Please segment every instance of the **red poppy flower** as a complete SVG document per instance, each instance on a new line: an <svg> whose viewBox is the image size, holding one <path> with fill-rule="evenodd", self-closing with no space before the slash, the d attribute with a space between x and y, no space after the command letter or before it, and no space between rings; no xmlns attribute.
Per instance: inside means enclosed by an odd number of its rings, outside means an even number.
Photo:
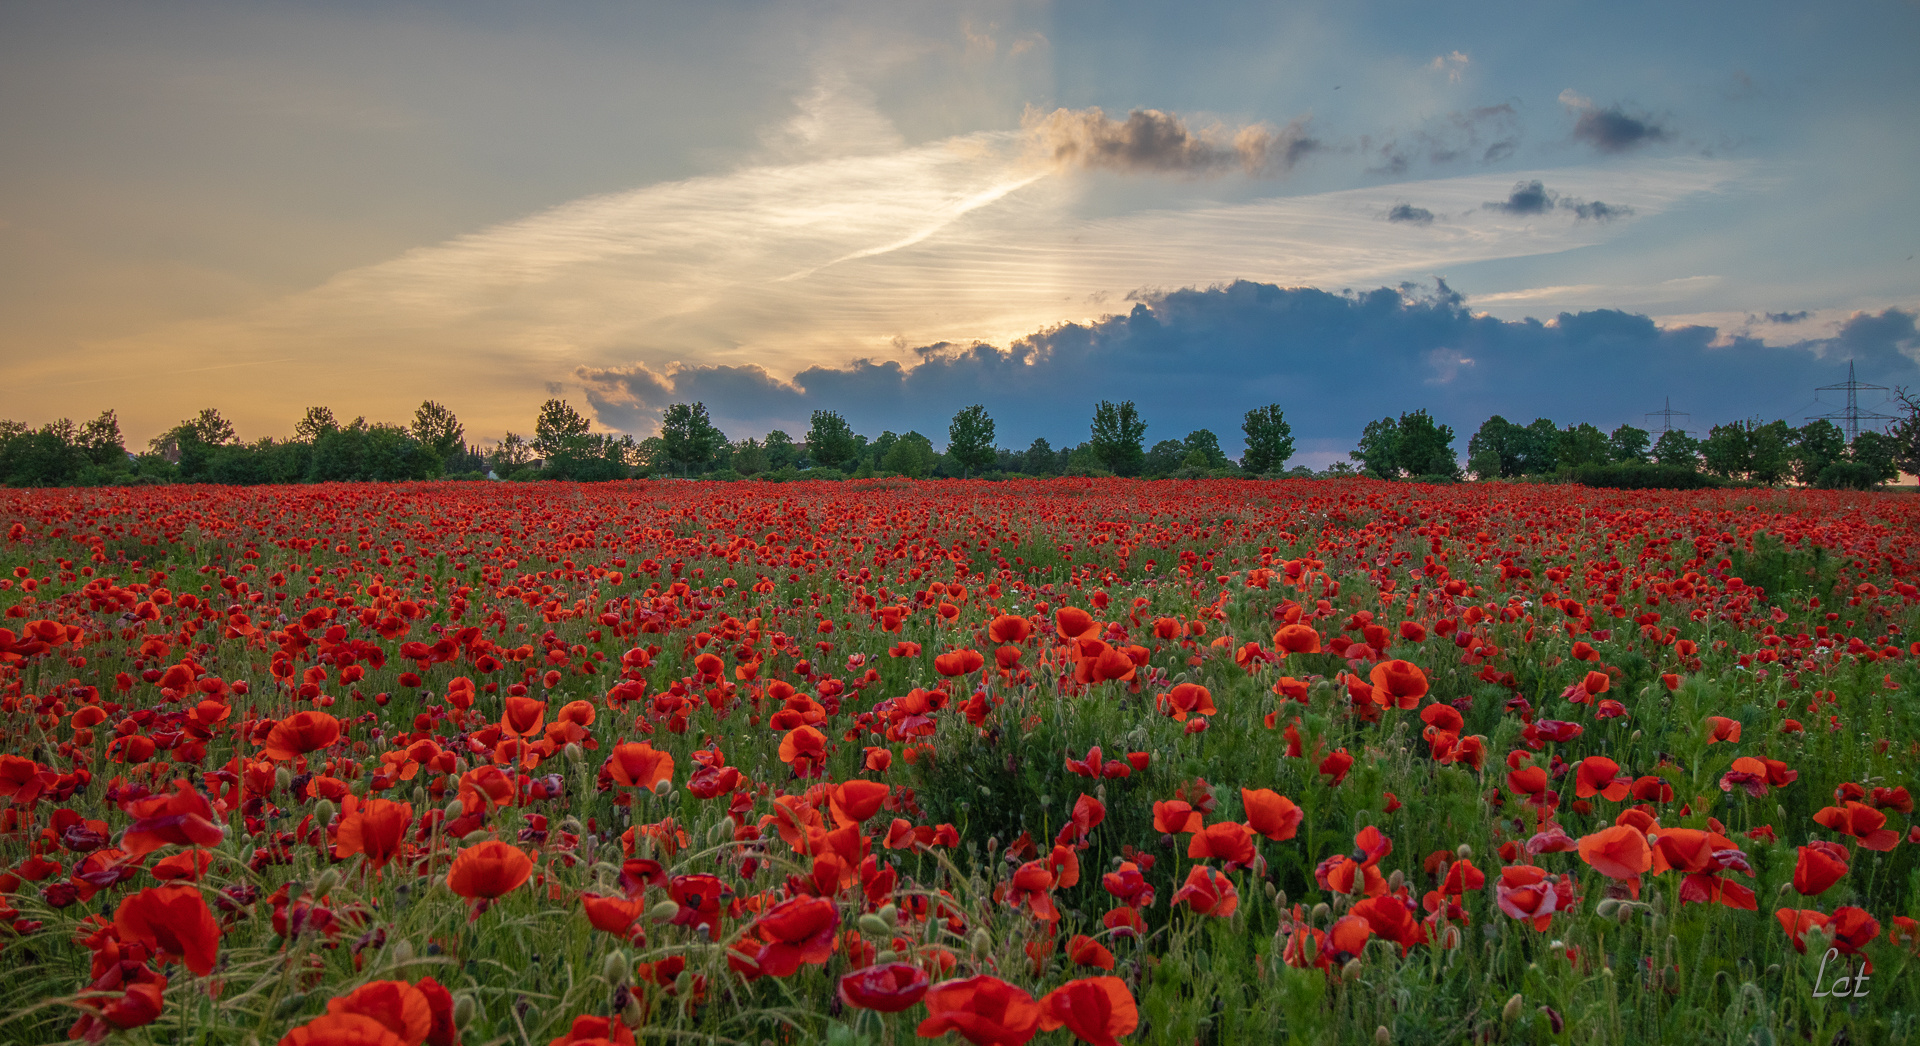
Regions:
<svg viewBox="0 0 1920 1046"><path fill-rule="evenodd" d="M774 906L754 922L747 938L735 944L729 954L729 961L737 970L750 978L761 976L787 977L796 972L802 964L823 964L832 956L836 931L840 924L839 912L833 902L822 897L801 895L790 898Z"/></svg>
<svg viewBox="0 0 1920 1046"><path fill-rule="evenodd" d="M330 747L341 735L340 721L329 714L313 710L299 711L279 722L269 732L264 754L275 760L290 760L302 754Z"/></svg>
<svg viewBox="0 0 1920 1046"><path fill-rule="evenodd" d="M1220 822L1204 827L1192 836L1187 852L1189 859L1220 859L1230 867L1248 867L1253 861L1257 852L1252 841L1253 832L1245 825L1232 822Z"/></svg>
<svg viewBox="0 0 1920 1046"><path fill-rule="evenodd" d="M344 858L356 853L365 855L368 862L376 868L382 868L405 848L407 830L413 819L412 805L378 798L363 800L350 794L343 798L342 815L336 834L335 858Z"/></svg>
<svg viewBox="0 0 1920 1046"><path fill-rule="evenodd" d="M989 623L988 632L989 637L993 643L1021 643L1032 634L1032 624L1027 618L1015 615L999 615Z"/></svg>
<svg viewBox="0 0 1920 1046"><path fill-rule="evenodd" d="M1094 619L1086 610L1073 607L1061 607L1055 613L1055 621L1058 634L1061 639L1070 641L1091 633L1095 626Z"/></svg>
<svg viewBox="0 0 1920 1046"><path fill-rule="evenodd" d="M1898 832L1884 828L1887 818L1885 814L1859 802L1848 800L1843 807L1825 807L1814 814L1814 821L1838 833L1856 838L1861 846L1878 851L1891 851L1898 842Z"/></svg>
<svg viewBox="0 0 1920 1046"><path fill-rule="evenodd" d="M917 1035L923 1038L934 1038L953 1030L977 1046L1023 1046L1038 1032L1043 1013L1041 1007L1028 993L991 975L982 974L973 977L942 982L933 986L923 998L930 1016L918 1026Z"/></svg>
<svg viewBox="0 0 1920 1046"><path fill-rule="evenodd" d="M357 1013L330 1013L290 1030L279 1042L279 1046L408 1046L407 1041L386 1025L371 1017Z"/></svg>
<svg viewBox="0 0 1920 1046"><path fill-rule="evenodd" d="M1580 839L1578 848L1581 859L1604 875L1616 880L1632 880L1637 884L1640 875L1652 867L1653 854L1644 835L1632 826L1615 825L1586 836Z"/></svg>
<svg viewBox="0 0 1920 1046"><path fill-rule="evenodd" d="M163 1010L167 978L139 962L124 961L113 963L86 986L87 997L76 1000L71 1004L87 1012L68 1029L67 1038L98 1043L114 1029L125 1030L146 1025L158 1019ZM119 993L116 997L99 993Z"/></svg>
<svg viewBox="0 0 1920 1046"><path fill-rule="evenodd" d="M888 1013L899 1012L919 1002L931 987L928 975L919 966L900 962L891 962L866 967L843 976L839 982L839 995L848 1006Z"/></svg>
<svg viewBox="0 0 1920 1046"><path fill-rule="evenodd" d="M1268 789L1242 789L1243 807L1247 817L1247 827L1272 841L1284 841L1294 837L1305 816L1304 812L1289 799Z"/></svg>
<svg viewBox="0 0 1920 1046"><path fill-rule="evenodd" d="M1382 706L1409 709L1418 707L1420 700L1429 692L1429 683L1424 673L1418 666L1404 660L1388 660L1375 665L1369 675L1373 701Z"/></svg>
<svg viewBox="0 0 1920 1046"><path fill-rule="evenodd" d="M1609 801L1619 801L1627 796L1631 787L1631 777L1622 775L1619 766L1612 760L1603 756L1589 756L1581 761L1576 772L1576 797L1589 798L1597 795Z"/></svg>
<svg viewBox="0 0 1920 1046"><path fill-rule="evenodd" d="M491 900L511 892L525 883L531 874L534 862L527 853L501 840L489 840L461 851L452 862L446 880L449 887L456 894L470 900Z"/></svg>
<svg viewBox="0 0 1920 1046"><path fill-rule="evenodd" d="M220 929L198 888L192 885L173 884L143 890L123 900L114 914L114 928L122 942L144 944L164 961L180 961L196 975L205 976L213 971L220 933Z"/></svg>
<svg viewBox="0 0 1920 1046"><path fill-rule="evenodd" d="M134 819L121 840L120 848L132 857L138 858L165 845L208 847L218 845L224 837L224 829L215 821L211 803L184 780L177 780L174 793L153 796L126 803L123 808Z"/></svg>
<svg viewBox="0 0 1920 1046"><path fill-rule="evenodd" d="M1070 960L1078 965L1110 970L1115 969L1116 961L1113 953L1093 939L1083 934L1077 934L1070 939L1067 946L1067 953Z"/></svg>
<svg viewBox="0 0 1920 1046"><path fill-rule="evenodd" d="M1803 896L1815 896L1830 888L1848 873L1849 867L1845 848L1835 843L1817 841L1809 845L1798 847L1798 858L1792 877L1792 887Z"/></svg>
<svg viewBox="0 0 1920 1046"><path fill-rule="evenodd" d="M621 785L653 791L662 780L670 780L675 772L675 759L670 753L654 749L649 742L615 744L606 763L607 770L615 782Z"/></svg>
<svg viewBox="0 0 1920 1046"><path fill-rule="evenodd" d="M1116 1046L1120 1037L1130 1034L1138 1027L1137 1005L1124 981L1117 977L1106 976L1072 980L1041 998L1039 1005L1041 1010L1040 1029L1049 1031L1064 1027L1082 1041L1099 1046Z"/></svg>
<svg viewBox="0 0 1920 1046"><path fill-rule="evenodd" d="M965 648L938 655L934 659L936 671L942 676L955 677L967 675L980 669L984 663L984 657L976 650Z"/></svg>
<svg viewBox="0 0 1920 1046"><path fill-rule="evenodd" d="M1228 877L1219 871L1203 865L1196 865L1191 869L1183 886L1172 896L1171 904L1186 904L1199 914L1225 918L1232 915L1238 904L1237 891Z"/></svg>
<svg viewBox="0 0 1920 1046"><path fill-rule="evenodd" d="M418 1046L426 1040L433 1025L432 1006L426 994L407 982L395 980L369 982L344 996L332 998L327 1004L327 1014L333 1016L354 1014L375 1020L395 1035L407 1046Z"/></svg>
<svg viewBox="0 0 1920 1046"><path fill-rule="evenodd" d="M1273 636L1273 646L1288 655L1298 653L1313 654L1322 652L1321 636L1315 629L1308 625L1297 623L1283 625Z"/></svg>

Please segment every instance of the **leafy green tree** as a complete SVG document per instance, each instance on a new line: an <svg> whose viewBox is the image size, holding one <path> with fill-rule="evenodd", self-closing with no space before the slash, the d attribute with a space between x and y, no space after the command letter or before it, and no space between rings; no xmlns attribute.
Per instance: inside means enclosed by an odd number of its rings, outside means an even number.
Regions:
<svg viewBox="0 0 1920 1046"><path fill-rule="evenodd" d="M769 432L765 438L764 445L770 468L777 470L795 465L800 453L800 448L786 432L776 429Z"/></svg>
<svg viewBox="0 0 1920 1046"><path fill-rule="evenodd" d="M996 457L994 444L995 424L982 405L976 403L956 413L950 422L947 454L962 470L963 476L985 470L993 465Z"/></svg>
<svg viewBox="0 0 1920 1046"><path fill-rule="evenodd" d="M586 438L591 432L591 422L564 400L554 398L544 402L537 417L532 447L542 457L548 459L580 455L585 448Z"/></svg>
<svg viewBox="0 0 1920 1046"><path fill-rule="evenodd" d="M1230 463L1228 458L1221 449L1217 435L1207 429L1199 429L1189 433L1182 443L1189 457L1195 453L1201 454L1202 463L1198 467L1210 470L1227 467Z"/></svg>
<svg viewBox="0 0 1920 1046"><path fill-rule="evenodd" d="M1699 467L1702 442L1680 429L1669 429L1661 434L1654 444L1650 453L1654 461L1662 465L1681 465L1691 469Z"/></svg>
<svg viewBox="0 0 1920 1046"><path fill-rule="evenodd" d="M1830 465L1845 458L1848 449L1844 431L1828 419L1816 419L1803 426L1794 434L1792 468L1793 478L1804 484L1813 485Z"/></svg>
<svg viewBox="0 0 1920 1046"><path fill-rule="evenodd" d="M814 410L811 417L811 426L806 438L807 455L815 466L841 468L857 454L858 446L851 427L841 415L834 411Z"/></svg>
<svg viewBox="0 0 1920 1046"><path fill-rule="evenodd" d="M1349 458L1360 465L1365 472L1379 478L1398 478L1401 473L1398 454L1400 439L1399 423L1394 417L1389 416L1368 423L1355 450L1349 453Z"/></svg>
<svg viewBox="0 0 1920 1046"><path fill-rule="evenodd" d="M1793 473L1794 431L1782 419L1760 425L1757 420L1752 425L1749 436L1751 479L1771 485L1781 483Z"/></svg>
<svg viewBox="0 0 1920 1046"><path fill-rule="evenodd" d="M1519 448L1521 475L1547 475L1555 472L1559 466L1558 453L1561 430L1549 418L1537 418L1526 426Z"/></svg>
<svg viewBox="0 0 1920 1046"><path fill-rule="evenodd" d="M1135 404L1129 400L1117 404L1103 400L1097 404L1092 422L1090 445L1095 456L1105 470L1120 476L1135 476L1141 473L1145 460L1143 442L1147 425L1140 419Z"/></svg>
<svg viewBox="0 0 1920 1046"><path fill-rule="evenodd" d="M1905 387L1896 388L1896 398L1903 412L1901 416L1889 425L1886 435L1892 443L1894 464L1898 471L1913 474L1920 474L1920 397L1909 393Z"/></svg>
<svg viewBox="0 0 1920 1046"><path fill-rule="evenodd" d="M725 437L711 422L703 402L690 404L671 404L664 410L660 437L662 448L669 462L680 469L682 475L690 475L695 468L708 464L719 448L725 444Z"/></svg>
<svg viewBox="0 0 1920 1046"><path fill-rule="evenodd" d="M930 439L914 431L910 431L895 440L889 448L880 465L883 470L916 479L924 478L933 472L937 456Z"/></svg>
<svg viewBox="0 0 1920 1046"><path fill-rule="evenodd" d="M1555 446L1556 469L1562 467L1577 467L1584 464L1603 463L1611 460L1611 449L1607 436L1589 422L1568 426L1559 433Z"/></svg>
<svg viewBox="0 0 1920 1046"><path fill-rule="evenodd" d="M295 439L302 442L315 443L321 435L338 430L340 426L335 416L329 407L318 406L307 408L303 417L295 426Z"/></svg>
<svg viewBox="0 0 1920 1046"><path fill-rule="evenodd" d="M1294 451L1294 442L1290 427L1279 405L1274 404L1247 411L1243 417L1243 433L1245 437L1246 449L1241 460L1241 467L1250 473L1264 474L1281 470Z"/></svg>
<svg viewBox="0 0 1920 1046"><path fill-rule="evenodd" d="M1522 474L1525 445L1529 437L1525 428L1508 421L1500 415L1493 415L1468 440L1469 469L1479 478L1512 477Z"/></svg>
<svg viewBox="0 0 1920 1046"><path fill-rule="evenodd" d="M126 453L115 410L110 409L103 412L95 419L79 427L77 444L90 463L96 466L123 469L126 464Z"/></svg>
<svg viewBox="0 0 1920 1046"><path fill-rule="evenodd" d="M491 466L496 473L504 478L508 472L524 467L530 463L534 456L533 449L525 438L516 433L507 431L492 455Z"/></svg>
<svg viewBox="0 0 1920 1046"><path fill-rule="evenodd" d="M1025 453L1024 471L1032 475L1041 476L1058 475L1061 469L1060 456L1051 447L1049 441L1040 436L1032 442Z"/></svg>
<svg viewBox="0 0 1920 1046"><path fill-rule="evenodd" d="M1701 455L1707 472L1727 478L1745 478L1752 469L1752 453L1749 442L1749 426L1742 422L1731 422L1712 426L1701 444Z"/></svg>
<svg viewBox="0 0 1920 1046"><path fill-rule="evenodd" d="M1423 409L1400 415L1398 429L1398 444L1395 450L1395 461L1410 478L1428 476L1442 476L1458 479L1461 471L1452 445L1456 435L1450 426L1438 423Z"/></svg>
<svg viewBox="0 0 1920 1046"><path fill-rule="evenodd" d="M409 431L413 438L444 464L464 447L464 428L452 410L435 401L426 400L417 408Z"/></svg>
<svg viewBox="0 0 1920 1046"><path fill-rule="evenodd" d="M1185 444L1178 440L1168 439L1157 442L1147 450L1142 467L1142 474L1151 477L1164 477L1181 467L1187 453Z"/></svg>
<svg viewBox="0 0 1920 1046"><path fill-rule="evenodd" d="M736 444L733 451L731 464L734 470L745 476L756 475L767 470L768 458L763 445L756 439L749 437Z"/></svg>
<svg viewBox="0 0 1920 1046"><path fill-rule="evenodd" d="M1877 484L1897 480L1901 471L1896 462L1898 443L1892 436L1872 430L1859 432L1848 449L1848 456L1851 461L1866 468Z"/></svg>
<svg viewBox="0 0 1920 1046"><path fill-rule="evenodd" d="M1615 429L1607 438L1610 459L1615 462L1643 462L1647 459L1648 451L1652 441L1651 434L1643 429L1623 424Z"/></svg>

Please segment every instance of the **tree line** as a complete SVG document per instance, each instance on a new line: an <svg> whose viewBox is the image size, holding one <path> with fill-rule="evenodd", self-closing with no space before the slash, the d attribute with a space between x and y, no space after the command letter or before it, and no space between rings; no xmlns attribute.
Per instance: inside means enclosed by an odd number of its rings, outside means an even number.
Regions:
<svg viewBox="0 0 1920 1046"><path fill-rule="evenodd" d="M527 435L509 431L487 448L468 442L463 424L447 406L425 400L406 424L340 420L326 407L308 408L289 439L242 440L217 408L204 409L154 438L142 452L128 452L112 409L83 425L64 418L37 428L0 420L0 482L16 487L188 482L231 484L420 480L437 478L607 480L644 477L793 480L882 476L927 477L1112 476L1156 478L1366 476L1448 483L1465 479L1550 479L1610 486L1696 486L1716 482L1779 483L1789 479L1816 486L1867 488L1920 469L1920 401L1900 392L1907 413L1886 432L1863 432L1851 441L1828 420L1791 428L1783 421L1743 421L1714 426L1702 440L1675 429L1658 436L1626 424L1607 434L1589 423L1560 426L1542 417L1524 426L1494 415L1468 439L1464 466L1456 454L1454 430L1421 409L1369 422L1349 460L1320 471L1286 467L1295 450L1292 431L1279 404L1246 411L1240 422L1246 451L1235 461L1209 428L1149 443L1146 423L1134 401L1096 403L1084 441L1056 448L1044 437L1019 450L997 446L994 421L982 404L965 407L950 418L944 451L921 432L860 434L836 411L816 410L799 438L781 430L733 441L716 427L702 402L666 406L659 435L643 439L592 431L591 421L563 399L546 400Z"/></svg>

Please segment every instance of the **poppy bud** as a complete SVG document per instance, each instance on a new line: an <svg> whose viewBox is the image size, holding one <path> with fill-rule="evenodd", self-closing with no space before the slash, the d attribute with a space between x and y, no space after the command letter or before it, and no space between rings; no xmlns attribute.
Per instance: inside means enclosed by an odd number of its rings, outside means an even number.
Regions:
<svg viewBox="0 0 1920 1046"><path fill-rule="evenodd" d="M403 966L409 964L414 958L413 948L409 940L402 938L393 942L388 951L394 966Z"/></svg>
<svg viewBox="0 0 1920 1046"><path fill-rule="evenodd" d="M1466 843L1462 843L1457 847L1455 852L1457 857L1461 860L1468 860L1472 858L1473 854L1472 847Z"/></svg>
<svg viewBox="0 0 1920 1046"><path fill-rule="evenodd" d="M1285 889L1277 889L1273 896L1274 903L1280 910L1285 911L1289 906L1289 899Z"/></svg>
<svg viewBox="0 0 1920 1046"><path fill-rule="evenodd" d="M685 995L690 989L692 982L692 974L687 971L683 970L674 980L674 987L676 994Z"/></svg>
<svg viewBox="0 0 1920 1046"><path fill-rule="evenodd" d="M336 812L334 804L329 800L323 798L315 804L314 813L315 821L322 826L331 822Z"/></svg>
<svg viewBox="0 0 1920 1046"><path fill-rule="evenodd" d="M1462 940L1462 936L1458 927L1449 926L1443 938L1443 948L1450 951L1458 949Z"/></svg>
<svg viewBox="0 0 1920 1046"><path fill-rule="evenodd" d="M251 844L242 849L240 856L240 863L244 865L250 865L255 853L255 849Z"/></svg>
<svg viewBox="0 0 1920 1046"><path fill-rule="evenodd" d="M663 779L655 784L654 791L655 795L662 798L666 798L672 793L673 789L672 783L670 779Z"/></svg>
<svg viewBox="0 0 1920 1046"><path fill-rule="evenodd" d="M1522 996L1518 993L1514 993L1504 1006L1502 1012L1503 1020L1510 1022L1518 1018L1523 1005Z"/></svg>
<svg viewBox="0 0 1920 1046"><path fill-rule="evenodd" d="M1319 948L1316 937L1310 933L1303 939L1301 951L1305 966L1311 967L1317 964Z"/></svg>
<svg viewBox="0 0 1920 1046"><path fill-rule="evenodd" d="M472 1023L479 1013L479 1004L473 995L463 994L455 998L452 1012L453 1020L457 1028L464 1030Z"/></svg>
<svg viewBox="0 0 1920 1046"><path fill-rule="evenodd" d="M1362 969L1360 961L1356 958L1350 960L1342 967L1341 976L1342 980L1350 983L1358 978Z"/></svg>
<svg viewBox="0 0 1920 1046"><path fill-rule="evenodd" d="M1321 923L1326 921L1331 913L1331 908L1326 902L1322 902L1315 905L1310 912L1310 921L1314 923Z"/></svg>
<svg viewBox="0 0 1920 1046"><path fill-rule="evenodd" d="M1616 920L1619 924L1624 925L1628 924L1632 920L1634 913L1634 907L1623 903L1616 908Z"/></svg>
<svg viewBox="0 0 1920 1046"><path fill-rule="evenodd" d="M1266 893L1270 901L1274 899L1278 891L1277 887L1272 881L1268 881L1263 884Z"/></svg>
<svg viewBox="0 0 1920 1046"><path fill-rule="evenodd" d="M731 835L731 830L728 822L723 820L718 822L711 826L707 833L707 840L709 845L719 845L727 840Z"/></svg>
<svg viewBox="0 0 1920 1046"><path fill-rule="evenodd" d="M998 851L999 843L997 836L989 836L986 847L988 856L991 857Z"/></svg>
<svg viewBox="0 0 1920 1046"><path fill-rule="evenodd" d="M1388 1046L1391 1042L1391 1034L1385 1025L1377 1026L1373 1041L1380 1046Z"/></svg>
<svg viewBox="0 0 1920 1046"><path fill-rule="evenodd" d="M449 819L457 818L463 815L464 809L461 803L457 798L447 804L444 810L445 816Z"/></svg>
<svg viewBox="0 0 1920 1046"><path fill-rule="evenodd" d="M306 894L307 888L305 883L299 880L293 880L286 883L287 895L287 905L291 906L295 904Z"/></svg>
<svg viewBox="0 0 1920 1046"><path fill-rule="evenodd" d="M1665 954L1664 957L1665 966L1670 968L1675 964L1675 960L1678 943L1677 936L1669 935L1666 940Z"/></svg>
<svg viewBox="0 0 1920 1046"><path fill-rule="evenodd" d="M1403 871L1397 869L1388 878L1389 891L1396 893L1404 886L1405 878Z"/></svg>
<svg viewBox="0 0 1920 1046"><path fill-rule="evenodd" d="M1596 905L1595 914L1602 918L1612 918L1620 907L1620 902L1616 899L1608 898L1602 900Z"/></svg>
<svg viewBox="0 0 1920 1046"><path fill-rule="evenodd" d="M899 954L890 949L876 953L876 963L882 965L899 960Z"/></svg>
<svg viewBox="0 0 1920 1046"><path fill-rule="evenodd" d="M306 998L306 993L295 992L281 1001L279 1005L275 1007L274 1013L275 1017L284 1017L296 1012L304 1005Z"/></svg>
<svg viewBox="0 0 1920 1046"><path fill-rule="evenodd" d="M418 808L424 809L428 803L429 796L425 787L420 785L416 785L412 793L412 803Z"/></svg>
<svg viewBox="0 0 1920 1046"><path fill-rule="evenodd" d="M315 897L325 897L338 882L339 874L337 870L330 867L321 873L315 881L312 891Z"/></svg>
<svg viewBox="0 0 1920 1046"><path fill-rule="evenodd" d="M662 900L654 905L649 911L649 918L655 922L665 922L671 919L678 913L679 905L671 900Z"/></svg>
<svg viewBox="0 0 1920 1046"><path fill-rule="evenodd" d="M982 928L976 930L971 939L971 950L973 955L978 958L982 958L990 953L992 946L992 940L986 929Z"/></svg>
<svg viewBox="0 0 1920 1046"><path fill-rule="evenodd" d="M861 916L858 922L859 929L864 933L873 936L886 936L892 932L893 926L875 914L869 913Z"/></svg>
<svg viewBox="0 0 1920 1046"><path fill-rule="evenodd" d="M1770 978L1778 974L1781 968L1779 964L1770 964L1764 973L1765 977Z"/></svg>
<svg viewBox="0 0 1920 1046"><path fill-rule="evenodd" d="M1634 741L1640 740L1643 734L1642 730L1637 729L1632 732L1630 739Z"/></svg>
<svg viewBox="0 0 1920 1046"><path fill-rule="evenodd" d="M613 949L603 958L602 976L611 986L618 988L626 984L630 970L628 957L619 949Z"/></svg>
<svg viewBox="0 0 1920 1046"><path fill-rule="evenodd" d="M620 1010L628 1027L637 1027L644 1023L646 1014L638 998L629 993Z"/></svg>
<svg viewBox="0 0 1920 1046"><path fill-rule="evenodd" d="M291 787L292 779L292 773L286 766L276 768L275 777L276 791L283 791Z"/></svg>

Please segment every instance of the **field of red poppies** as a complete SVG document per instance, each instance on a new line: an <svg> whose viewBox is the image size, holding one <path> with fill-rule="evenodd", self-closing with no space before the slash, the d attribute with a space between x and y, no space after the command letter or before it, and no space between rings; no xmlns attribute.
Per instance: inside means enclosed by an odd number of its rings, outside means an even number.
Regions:
<svg viewBox="0 0 1920 1046"><path fill-rule="evenodd" d="M1038 482L455 484L6 492L0 502L0 1040L387 1046L646 1042L1024 1042L1910 1042L1920 1018L1920 840L1908 778L1920 761L1920 500L1907 495L1753 491L1625 493L1546 485L1066 481Z"/></svg>

